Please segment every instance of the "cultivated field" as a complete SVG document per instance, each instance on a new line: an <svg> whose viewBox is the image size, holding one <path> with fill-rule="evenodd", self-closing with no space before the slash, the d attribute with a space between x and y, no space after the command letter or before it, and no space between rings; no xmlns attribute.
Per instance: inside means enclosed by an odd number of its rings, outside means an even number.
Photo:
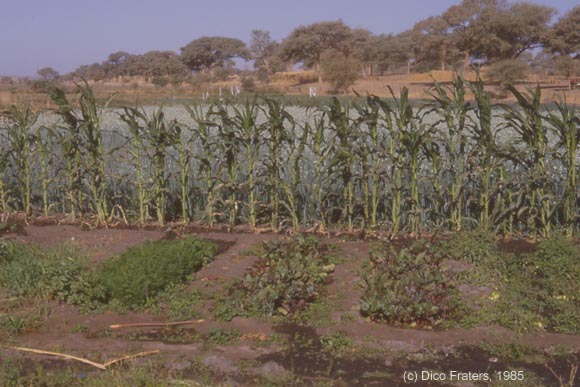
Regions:
<svg viewBox="0 0 580 387"><path fill-rule="evenodd" d="M0 381L5 385L265 385L304 385L325 386L402 385L417 372L419 385L574 386L580 346L580 249L578 245L578 147L580 120L574 105L563 99L544 105L541 88L508 90L516 104L495 104L482 82L454 79L431 89L428 101L413 100L404 86L390 91L390 97L296 99L267 96L225 98L184 105L121 107L98 103L89 84L80 84L74 97L56 88L52 93L52 110L39 113L24 104L13 107L2 117L0 206L3 237L0 241ZM94 364L63 358L64 354L91 360Z"/></svg>

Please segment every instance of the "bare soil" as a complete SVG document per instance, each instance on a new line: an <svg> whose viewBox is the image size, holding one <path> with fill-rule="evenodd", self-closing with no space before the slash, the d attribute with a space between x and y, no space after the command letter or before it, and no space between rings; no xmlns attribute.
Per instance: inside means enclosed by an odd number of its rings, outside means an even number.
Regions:
<svg viewBox="0 0 580 387"><path fill-rule="evenodd" d="M203 312L204 321L179 328L144 327L113 330L108 327L113 324L152 323L168 321L167 316L149 311L120 313L111 312L82 314L74 307L53 302L48 304L49 312L39 328L21 333L13 342L5 344L66 353L101 361L131 353L156 349L161 351L154 360L170 370L180 369L186 377L189 363L202 362L224 381L235 381L234 385L254 385L255 377L278 381L296 374L310 385L321 380L337 386L378 385L403 385L402 375L405 370L430 368L476 371L512 366L501 361L492 363L478 347L483 343L517 343L543 347L566 345L580 348L580 336L547 333L516 336L512 331L496 326L488 326L471 329L456 328L440 331L396 328L368 321L358 314L360 290L357 284L362 266L377 241L355 240L346 241L342 238L330 237L321 240L333 246L339 261L324 294L324 303L330 306L329 313L322 312L319 324L235 318L230 322L213 321L208 311ZM121 253L130 247L147 241L170 237L165 231L132 229L95 229L86 231L75 225L23 225L3 236L25 243L50 246L62 243L74 243L85 248L95 263ZM244 273L258 258L251 253L263 242L284 237L276 234L230 233L199 228L193 230L196 235L215 241L223 247L213 261L199 272L191 285L207 295L220 293L231 280L242 277ZM28 354L1 348L0 358L24 358L32 370L40 364L47 368L63 369L74 365L79 373L98 372L84 365L41 355ZM321 338L339 332L366 350L348 355L323 351ZM210 345L199 338L215 329L237 329L241 334L240 340L222 345ZM503 241L499 247L515 254L531 251L534 247L530 241ZM403 354L416 354L411 359ZM211 301L204 306L211 309ZM425 383L420 385L442 385Z"/></svg>

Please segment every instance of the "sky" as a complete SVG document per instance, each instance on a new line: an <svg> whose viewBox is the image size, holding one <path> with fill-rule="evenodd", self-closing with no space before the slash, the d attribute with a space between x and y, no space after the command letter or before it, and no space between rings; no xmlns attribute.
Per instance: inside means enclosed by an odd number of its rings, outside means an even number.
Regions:
<svg viewBox="0 0 580 387"><path fill-rule="evenodd" d="M118 51L140 54L153 50L169 50L177 51L191 41L202 36L219 36L236 37L248 43L252 29L268 30L274 40L281 40L290 34L294 28L322 21L332 21L341 19L352 28L365 28L376 34L398 33L410 28L418 21L441 13L452 5L459 4L460 0L291 0L284 1L266 0L93 0L0 0L0 75L21 76L35 76L36 71L44 67L51 67L63 74L70 72L82 65L105 61L109 54ZM578 4L578 0L537 0L533 2L555 7L560 17Z"/></svg>

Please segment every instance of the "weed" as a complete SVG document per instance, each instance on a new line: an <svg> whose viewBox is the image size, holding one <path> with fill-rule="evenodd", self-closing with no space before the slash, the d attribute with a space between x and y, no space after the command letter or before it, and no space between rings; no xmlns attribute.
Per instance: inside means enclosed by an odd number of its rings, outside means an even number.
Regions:
<svg viewBox="0 0 580 387"><path fill-rule="evenodd" d="M211 330L205 337L206 342L212 345L229 345L238 342L241 336L241 332L237 329L234 328L230 329L215 328Z"/></svg>
<svg viewBox="0 0 580 387"><path fill-rule="evenodd" d="M183 284L175 285L172 284L163 291L158 294L154 301L153 311L158 313L165 312L171 321L181 321L199 318L200 316L199 308L202 304L201 293L195 289L188 290Z"/></svg>
<svg viewBox="0 0 580 387"><path fill-rule="evenodd" d="M327 335L321 336L320 339L321 345L324 350L334 353L343 353L353 349L353 343L351 339L342 332L337 332Z"/></svg>

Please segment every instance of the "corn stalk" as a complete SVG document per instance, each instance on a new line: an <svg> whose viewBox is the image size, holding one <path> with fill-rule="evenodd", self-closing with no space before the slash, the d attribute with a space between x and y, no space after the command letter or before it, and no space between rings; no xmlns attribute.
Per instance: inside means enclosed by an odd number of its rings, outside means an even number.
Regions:
<svg viewBox="0 0 580 387"><path fill-rule="evenodd" d="M450 182L450 201L449 205L450 211L450 221L453 228L459 232L463 226L463 198L466 170L466 126L468 114L471 109L470 105L465 99L465 86L462 78L454 75L451 86L447 88L442 87L437 81L433 90L430 94L433 100L430 104L431 111L436 113L442 118L434 124L435 128L441 125L447 130L439 130L440 141L445 151L445 160L447 167L445 171L449 174Z"/></svg>
<svg viewBox="0 0 580 387"><path fill-rule="evenodd" d="M143 228L148 218L146 191L144 187L144 174L142 160L142 154L144 150L143 138L144 130L144 126L147 118L145 113L136 108L124 108L123 113L119 115L121 120L126 123L130 134L129 142L131 145L127 150L132 159L133 165L136 171L137 195L137 199L139 211L139 225Z"/></svg>
<svg viewBox="0 0 580 387"><path fill-rule="evenodd" d="M513 129L519 136L518 141L525 145L525 149L517 161L528 170L528 187L530 198L528 212L528 225L533 237L537 235L537 226L541 225L540 234L547 238L551 233L551 220L552 212L550 198L546 190L547 179L546 172L546 159L548 155L548 148L547 129L543 123L541 99L541 89L538 85L535 90L530 90L526 93L521 93L514 87L508 84L507 89L514 95L518 104L514 106L506 106L504 117L506 121L506 127Z"/></svg>
<svg viewBox="0 0 580 387"><path fill-rule="evenodd" d="M558 149L564 152L556 155L562 162L566 171L566 181L562 200L564 204L564 223L568 237L573 238L575 231L575 225L577 218L577 212L576 208L578 183L577 175L578 171L577 154L580 138L580 118L576 113L575 106L570 107L564 99L555 102L555 111L549 110L545 120L551 125L552 132L553 130L558 138Z"/></svg>
<svg viewBox="0 0 580 387"><path fill-rule="evenodd" d="M255 230L257 223L257 219L256 178L256 172L260 147L262 140L262 128L257 122L259 110L257 102L257 96L252 99L246 99L241 107L233 106L234 115L232 121L235 128L239 133L238 136L240 144L245 151L245 166L248 182L248 220L251 228Z"/></svg>
<svg viewBox="0 0 580 387"><path fill-rule="evenodd" d="M280 100L272 98L264 98L266 105L263 109L266 116L265 131L268 135L266 141L268 150L267 159L264 163L267 167L268 182L269 190L270 220L271 228L275 231L279 231L280 221L280 206L281 202L280 198L281 188L281 165L283 144L287 142L288 134L285 126L287 122L291 124L294 122L293 118L284 107Z"/></svg>
<svg viewBox="0 0 580 387"><path fill-rule="evenodd" d="M217 181L214 177L212 165L212 160L215 156L216 145L211 133L211 128L215 125L211 120L211 108L204 113L203 108L197 105L192 107L185 105L185 108L188 112L190 116L195 123L195 127L193 129L192 146L194 149L194 156L199 162L199 170L201 175L201 179L205 182L205 198L206 200L205 211L209 228L213 228L215 223L214 194L214 187ZM199 141L200 149L195 149L195 141Z"/></svg>
<svg viewBox="0 0 580 387"><path fill-rule="evenodd" d="M22 108L13 105L10 110L10 122L6 129L6 135L9 146L8 154L15 169L16 173L16 180L18 183L18 191L22 208L26 217L30 216L31 212L31 167L33 152L34 136L32 132L32 127L38 119L38 113L34 113L30 105L26 105Z"/></svg>
<svg viewBox="0 0 580 387"><path fill-rule="evenodd" d="M326 114L328 121L330 132L334 139L332 143L334 157L330 164L329 169L337 172L338 178L341 182L342 189L341 218L346 225L348 231L353 231L354 207L354 169L356 157L355 143L358 137L358 129L355 123L350 117L349 110L349 106L342 106L339 100L335 97L326 109Z"/></svg>

